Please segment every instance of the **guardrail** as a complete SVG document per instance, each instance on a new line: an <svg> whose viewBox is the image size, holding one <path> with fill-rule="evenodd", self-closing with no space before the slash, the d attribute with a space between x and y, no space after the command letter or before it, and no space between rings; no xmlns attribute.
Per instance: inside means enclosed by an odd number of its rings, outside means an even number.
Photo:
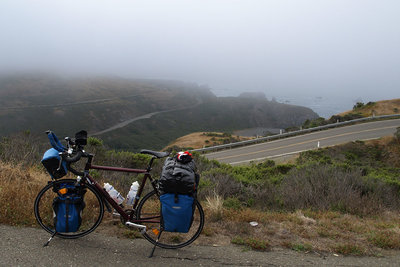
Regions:
<svg viewBox="0 0 400 267"><path fill-rule="evenodd" d="M400 118L400 114L395 114L393 115L388 115L374 116L347 121L343 122L339 122L331 124L301 130L290 132L259 138L243 141L232 143L203 148L199 149L194 149L190 151L202 152L213 151L236 147L241 146L265 142L277 139L284 138L301 134L308 133L325 129L338 127L359 122L372 120L392 118Z"/></svg>

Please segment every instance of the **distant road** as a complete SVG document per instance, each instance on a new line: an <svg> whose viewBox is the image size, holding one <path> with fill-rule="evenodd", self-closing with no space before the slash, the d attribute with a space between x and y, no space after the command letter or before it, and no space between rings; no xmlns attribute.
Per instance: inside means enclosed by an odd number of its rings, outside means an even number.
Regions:
<svg viewBox="0 0 400 267"><path fill-rule="evenodd" d="M270 158L274 158L299 153L303 151L324 147L336 145L352 141L373 139L389 135L393 135L397 127L400 127L400 119L389 120L372 122L337 128L326 130L279 140L247 146L206 154L205 156L210 159L215 159L221 162L228 163L233 165L244 164L254 161L264 160Z"/></svg>
<svg viewBox="0 0 400 267"><path fill-rule="evenodd" d="M194 105L189 106L185 107L171 109L149 113L144 115L129 119L122 122L116 124L108 128L94 133L90 133L91 136L100 135L117 129L122 128L136 121L145 119L149 119L155 115L174 111L184 110L192 108L197 106L203 103L202 99L198 99L196 104Z"/></svg>

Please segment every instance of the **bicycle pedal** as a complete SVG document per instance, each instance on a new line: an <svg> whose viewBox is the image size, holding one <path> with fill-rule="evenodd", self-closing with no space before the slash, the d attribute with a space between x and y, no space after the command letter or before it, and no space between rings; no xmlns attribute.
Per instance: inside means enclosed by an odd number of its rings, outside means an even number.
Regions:
<svg viewBox="0 0 400 267"><path fill-rule="evenodd" d="M146 226L144 225L137 224L130 222L126 222L126 224L125 225L129 227L133 227L135 228L140 229L141 233L145 233L146 231Z"/></svg>

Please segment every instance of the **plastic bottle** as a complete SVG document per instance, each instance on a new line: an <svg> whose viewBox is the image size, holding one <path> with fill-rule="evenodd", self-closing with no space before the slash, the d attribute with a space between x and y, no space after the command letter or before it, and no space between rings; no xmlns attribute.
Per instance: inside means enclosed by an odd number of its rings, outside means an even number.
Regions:
<svg viewBox="0 0 400 267"><path fill-rule="evenodd" d="M113 186L108 183L104 183L104 188L109 194L119 205L123 203L124 199L120 194Z"/></svg>
<svg viewBox="0 0 400 267"><path fill-rule="evenodd" d="M135 182L133 182L130 188L130 190L127 196L127 205L133 205L136 195L138 190L139 184L136 180Z"/></svg>

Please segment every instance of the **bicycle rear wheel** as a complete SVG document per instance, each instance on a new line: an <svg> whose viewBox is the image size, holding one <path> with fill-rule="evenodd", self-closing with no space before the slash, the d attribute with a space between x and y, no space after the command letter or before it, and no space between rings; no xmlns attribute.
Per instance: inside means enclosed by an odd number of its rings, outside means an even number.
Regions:
<svg viewBox="0 0 400 267"><path fill-rule="evenodd" d="M87 192L84 195L85 208L82 211L81 215L82 221L78 231L77 232L57 233L56 236L69 239L81 237L90 233L100 224L104 214L104 205L101 197L93 186L86 184L80 184L81 188ZM52 234L55 234L54 218L55 214L53 208L53 200L58 196L57 192L60 187L65 187L65 185L73 186L77 181L73 179L62 179L51 182L40 191L35 200L34 207L34 211L36 219L39 224L43 229Z"/></svg>
<svg viewBox="0 0 400 267"><path fill-rule="evenodd" d="M152 191L145 195L139 204L136 213L137 223L147 226L146 232L143 235L147 240L156 245L157 236L161 228L161 210L160 201L155 191ZM183 247L189 245L199 237L204 225L204 212L199 202L195 199L195 209L193 223L188 233L162 232L160 239L157 244L160 247L168 249L174 249Z"/></svg>

